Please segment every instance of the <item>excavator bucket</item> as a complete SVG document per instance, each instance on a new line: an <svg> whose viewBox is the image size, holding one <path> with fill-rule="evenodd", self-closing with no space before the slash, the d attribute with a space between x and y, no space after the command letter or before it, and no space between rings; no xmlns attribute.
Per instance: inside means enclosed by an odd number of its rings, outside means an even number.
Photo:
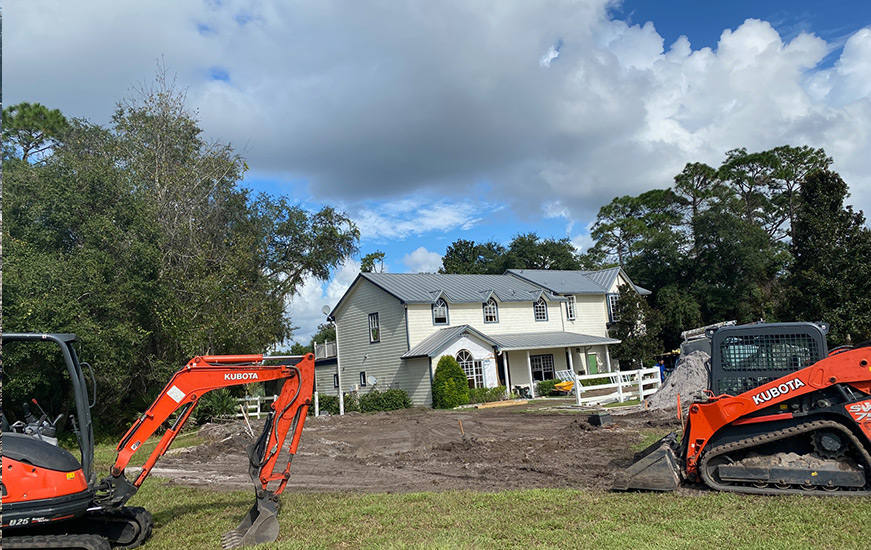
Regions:
<svg viewBox="0 0 871 550"><path fill-rule="evenodd" d="M222 534L222 548L231 549L272 542L277 539L279 532L279 525L277 517L278 507L278 501L269 496L258 496L257 500L237 528Z"/></svg>
<svg viewBox="0 0 871 550"><path fill-rule="evenodd" d="M673 491L678 488L681 480L677 449L677 433L670 433L643 451L636 454L634 463L625 471L620 473L615 479L612 490L624 491L633 490L660 491Z"/></svg>

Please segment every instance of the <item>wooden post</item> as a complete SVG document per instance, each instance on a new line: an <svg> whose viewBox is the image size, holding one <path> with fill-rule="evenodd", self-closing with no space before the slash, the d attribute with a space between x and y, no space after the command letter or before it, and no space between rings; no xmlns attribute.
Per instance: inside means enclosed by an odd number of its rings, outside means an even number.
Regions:
<svg viewBox="0 0 871 550"><path fill-rule="evenodd" d="M529 350L527 350L526 353L527 358L528 376L530 387L530 394L531 398L535 398L535 385L533 379L531 368L531 358Z"/></svg>
<svg viewBox="0 0 871 550"><path fill-rule="evenodd" d="M616 379L617 383L618 403L624 403L624 398L622 386L623 381L622 379L623 375L622 371L617 371Z"/></svg>
<svg viewBox="0 0 871 550"><path fill-rule="evenodd" d="M639 401L644 401L644 382L643 377L642 370L638 370L638 383Z"/></svg>

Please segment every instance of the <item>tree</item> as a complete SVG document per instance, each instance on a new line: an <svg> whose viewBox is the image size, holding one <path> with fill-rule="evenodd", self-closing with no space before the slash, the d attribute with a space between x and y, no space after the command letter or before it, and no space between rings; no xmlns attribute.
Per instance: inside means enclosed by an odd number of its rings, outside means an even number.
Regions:
<svg viewBox="0 0 871 550"><path fill-rule="evenodd" d="M361 260L361 272L373 272L382 273L384 269L383 261L384 263L385 253L379 250L378 251L365 255Z"/></svg>
<svg viewBox="0 0 871 550"><path fill-rule="evenodd" d="M468 386L467 376L454 357L446 355L439 360L433 379L433 408L443 409L452 408L469 403Z"/></svg>
<svg viewBox="0 0 871 550"><path fill-rule="evenodd" d="M661 323L659 313L649 307L644 298L628 285L621 285L618 290L620 294L615 307L614 321L608 332L614 338L621 340L621 343L610 347L611 355L619 361L621 370L630 370L643 367L645 363L653 364L654 356L662 351L662 344L658 337Z"/></svg>
<svg viewBox="0 0 871 550"><path fill-rule="evenodd" d="M111 128L74 120L50 148L40 149L40 163L4 158L5 215L6 329L11 331L74 332L80 336L88 358L95 366L101 396L96 417L121 425L150 403L172 372L193 355L253 352L290 338L293 328L286 304L308 277L322 279L357 250L358 230L345 214L327 206L314 213L289 203L285 197L253 196L240 185L246 162L227 144L205 142L195 117L184 107L183 96L159 77L156 87L117 107ZM19 384L38 383L50 394L53 384L40 382L25 355L9 391L30 398ZM40 120L4 141L4 150L24 150L19 136L37 135Z"/></svg>
<svg viewBox="0 0 871 550"><path fill-rule="evenodd" d="M871 278L871 268L866 260L871 257L871 231L867 228L863 214L854 212L850 206L843 206L847 194L847 186L837 173L819 169L806 178L798 195L793 241L791 247L794 259L788 273L781 310L784 316L795 320L810 321L825 321L831 324L829 339L836 344L843 344L849 335L855 342L871 338L871 296L868 292L867 283Z"/></svg>
<svg viewBox="0 0 871 550"><path fill-rule="evenodd" d="M3 123L2 135L3 139L3 159L19 158L25 162L33 160L40 160L56 146L60 143L64 133L69 129L69 122L59 109L50 109L38 103L32 104L25 102L3 109L2 117Z"/></svg>
<svg viewBox="0 0 871 550"><path fill-rule="evenodd" d="M448 246L442 260L443 264L438 273L458 274L498 274L504 271L499 261L505 253L505 248L497 243L490 241L482 243L460 239Z"/></svg>
<svg viewBox="0 0 871 550"><path fill-rule="evenodd" d="M551 238L541 239L536 233L528 233L514 237L500 262L504 268L498 271L503 272L507 269L573 270L581 269L581 263L576 249L568 238L563 238L558 240Z"/></svg>

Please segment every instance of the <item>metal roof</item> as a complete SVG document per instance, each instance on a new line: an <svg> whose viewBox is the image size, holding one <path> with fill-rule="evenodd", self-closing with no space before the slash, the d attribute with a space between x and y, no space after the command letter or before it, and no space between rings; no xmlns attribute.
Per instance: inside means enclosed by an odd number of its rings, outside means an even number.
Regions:
<svg viewBox="0 0 871 550"><path fill-rule="evenodd" d="M510 269L506 272L547 289L554 293L563 295L600 294L608 293L618 276L622 271L620 266L606 269L594 271L550 270ZM651 294L648 290L633 284L638 292L643 295ZM623 271L623 276L629 281L628 277Z"/></svg>
<svg viewBox="0 0 871 550"><path fill-rule="evenodd" d="M535 350L540 349L590 346L595 345L607 345L620 344L620 340L616 339L564 332L548 332L495 335L487 335L468 325L462 325L436 331L404 354L401 358L426 357L435 357L447 346L466 334L476 337L501 351Z"/></svg>
<svg viewBox="0 0 871 550"><path fill-rule="evenodd" d="M618 344L622 341L617 339L565 332L547 332L545 333L531 333L496 335L489 336L495 340L500 351L510 351L568 347L577 347L597 345L609 345Z"/></svg>
<svg viewBox="0 0 871 550"><path fill-rule="evenodd" d="M483 303L492 295L500 302L525 302L534 301L543 295L550 301L565 301L551 292L542 290L541 286L513 277L502 275L437 274L366 273L360 275L405 303L433 303L442 296L449 303Z"/></svg>
<svg viewBox="0 0 871 550"><path fill-rule="evenodd" d="M401 358L423 357L428 356L432 357L438 354L443 348L466 334L472 335L495 347L496 342L479 331L468 325L461 325L456 327L445 328L437 331L432 334L419 343L410 350L401 356Z"/></svg>

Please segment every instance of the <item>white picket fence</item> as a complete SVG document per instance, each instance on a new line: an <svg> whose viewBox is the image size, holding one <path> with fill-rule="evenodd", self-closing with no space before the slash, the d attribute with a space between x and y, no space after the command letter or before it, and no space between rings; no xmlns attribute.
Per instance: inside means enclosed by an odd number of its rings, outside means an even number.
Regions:
<svg viewBox="0 0 871 550"><path fill-rule="evenodd" d="M239 412L235 414L236 418L242 418L245 416L261 419L261 415L265 415L269 412L271 403L277 399L278 395L270 396L249 396L235 399L240 406ZM319 415L319 397L318 392L314 392L313 397L313 403L315 416Z"/></svg>
<svg viewBox="0 0 871 550"><path fill-rule="evenodd" d="M271 396L249 396L235 399L239 403L241 408L236 414L236 418L242 418L246 415L249 417L260 419L261 415L265 415L269 413L271 403L275 401L278 397L276 394ZM243 409L245 412L243 415Z"/></svg>
<svg viewBox="0 0 871 550"><path fill-rule="evenodd" d="M576 376L574 385L577 405L600 405L617 402L621 403L631 400L643 400L656 392L661 387L660 372L658 367L628 371L618 371L607 373L591 375ZM587 386L581 385L582 380L609 379L609 383ZM606 390L615 390L610 393Z"/></svg>

